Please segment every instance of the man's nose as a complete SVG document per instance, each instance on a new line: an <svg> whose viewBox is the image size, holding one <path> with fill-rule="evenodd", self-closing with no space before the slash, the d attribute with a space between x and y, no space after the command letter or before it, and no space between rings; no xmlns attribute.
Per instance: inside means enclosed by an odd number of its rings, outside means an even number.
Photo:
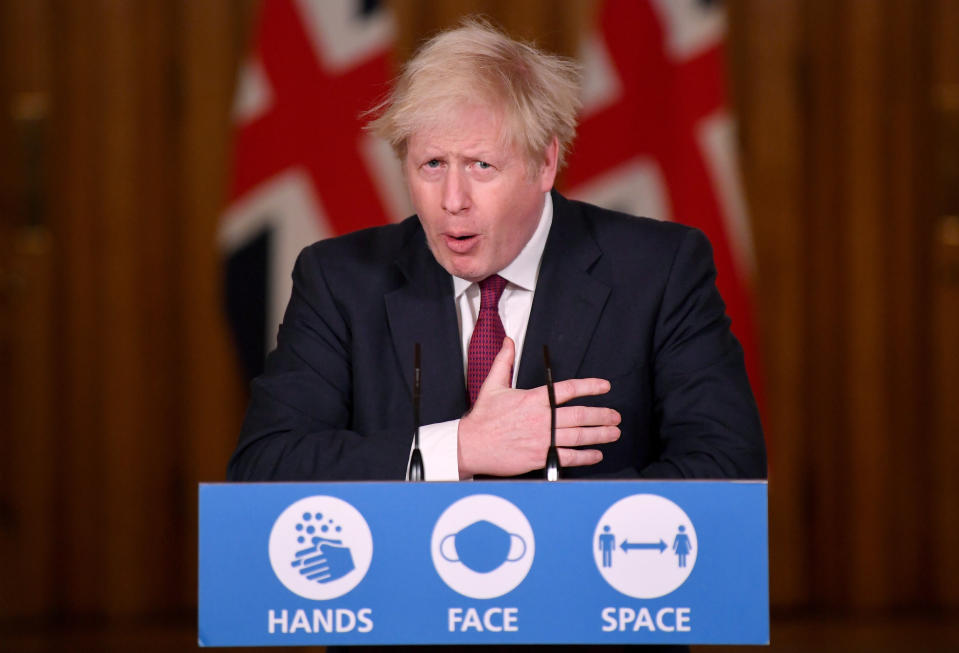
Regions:
<svg viewBox="0 0 959 653"><path fill-rule="evenodd" d="M442 200L443 204L442 209L452 215L456 215L470 208L469 184L463 172L455 167L451 167L445 177Z"/></svg>

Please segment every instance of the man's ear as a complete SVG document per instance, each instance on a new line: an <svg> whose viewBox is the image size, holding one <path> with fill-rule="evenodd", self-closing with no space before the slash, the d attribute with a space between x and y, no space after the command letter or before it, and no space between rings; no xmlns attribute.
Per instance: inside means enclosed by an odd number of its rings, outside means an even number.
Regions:
<svg viewBox="0 0 959 653"><path fill-rule="evenodd" d="M557 174L559 145L558 139L554 136L544 152L544 157L542 166L537 175L541 190L546 192L552 189Z"/></svg>

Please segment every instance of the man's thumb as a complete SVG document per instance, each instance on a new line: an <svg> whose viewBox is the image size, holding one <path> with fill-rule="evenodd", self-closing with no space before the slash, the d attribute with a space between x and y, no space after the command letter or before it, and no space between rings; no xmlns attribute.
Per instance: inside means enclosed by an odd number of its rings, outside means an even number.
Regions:
<svg viewBox="0 0 959 653"><path fill-rule="evenodd" d="M505 337L501 348L494 359L489 372L483 384L483 388L492 387L510 388L512 380L512 373L515 357L515 346L513 341L510 337Z"/></svg>

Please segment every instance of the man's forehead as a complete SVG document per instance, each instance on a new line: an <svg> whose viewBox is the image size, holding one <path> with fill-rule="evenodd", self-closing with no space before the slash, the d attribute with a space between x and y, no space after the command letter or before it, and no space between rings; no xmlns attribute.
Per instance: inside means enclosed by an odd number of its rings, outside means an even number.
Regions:
<svg viewBox="0 0 959 653"><path fill-rule="evenodd" d="M469 106L457 106L447 111L437 112L426 119L411 133L410 142L415 147L455 147L459 149L508 149L510 144L502 111L482 105Z"/></svg>
<svg viewBox="0 0 959 653"><path fill-rule="evenodd" d="M494 152L500 152L505 153L512 150L508 145L508 141L498 132L488 134L475 131L451 129L439 129L415 132L411 138L411 149L420 150L436 150L467 153Z"/></svg>

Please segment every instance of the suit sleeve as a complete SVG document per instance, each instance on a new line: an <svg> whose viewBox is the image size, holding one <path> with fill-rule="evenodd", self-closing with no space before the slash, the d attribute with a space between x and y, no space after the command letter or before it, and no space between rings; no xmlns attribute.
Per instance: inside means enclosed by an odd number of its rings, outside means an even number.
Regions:
<svg viewBox="0 0 959 653"><path fill-rule="evenodd" d="M350 323L331 293L315 250L307 248L298 258L293 274L293 290L278 336L277 348L268 356L265 373L252 382L250 403L236 449L228 465L228 480L237 481L376 480L404 479L411 440L410 428L360 433L352 429L353 415L352 341Z"/></svg>
<svg viewBox="0 0 959 653"><path fill-rule="evenodd" d="M689 229L678 247L665 285L653 339L653 420L659 424L658 459L641 470L640 476L650 478L766 478L766 453L758 412L745 370L742 348L730 331L724 304L715 285L716 272L709 242L701 232Z"/></svg>

